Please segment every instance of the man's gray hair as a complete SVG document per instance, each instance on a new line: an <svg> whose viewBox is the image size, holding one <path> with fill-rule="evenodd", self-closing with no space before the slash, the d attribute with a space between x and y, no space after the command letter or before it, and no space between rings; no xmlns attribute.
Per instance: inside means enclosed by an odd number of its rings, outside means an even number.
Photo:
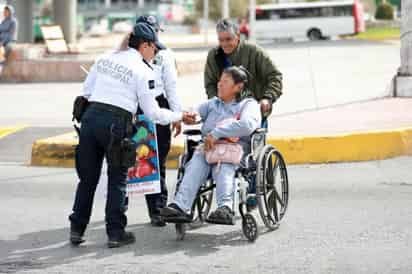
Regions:
<svg viewBox="0 0 412 274"><path fill-rule="evenodd" d="M216 29L217 33L223 32L227 32L231 33L232 36L235 36L239 34L239 28L237 24L233 23L226 19L222 19L217 22Z"/></svg>

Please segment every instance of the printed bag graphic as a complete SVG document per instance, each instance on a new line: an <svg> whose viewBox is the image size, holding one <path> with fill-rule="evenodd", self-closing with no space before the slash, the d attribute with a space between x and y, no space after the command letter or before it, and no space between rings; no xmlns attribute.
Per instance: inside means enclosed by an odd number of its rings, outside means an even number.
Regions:
<svg viewBox="0 0 412 274"><path fill-rule="evenodd" d="M137 132L132 138L137 145L136 147L137 153L136 165L128 170L127 183L127 195L146 194L160 193L160 177L159 168L158 149L155 124L149 120L143 115L138 115L137 120L135 125Z"/></svg>

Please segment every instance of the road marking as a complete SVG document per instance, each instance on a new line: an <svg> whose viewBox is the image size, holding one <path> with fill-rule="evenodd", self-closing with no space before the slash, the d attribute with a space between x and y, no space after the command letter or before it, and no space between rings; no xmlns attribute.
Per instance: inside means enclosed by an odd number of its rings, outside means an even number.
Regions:
<svg viewBox="0 0 412 274"><path fill-rule="evenodd" d="M28 126L18 126L14 127L0 127L0 138L2 138L10 134L14 133L27 127Z"/></svg>

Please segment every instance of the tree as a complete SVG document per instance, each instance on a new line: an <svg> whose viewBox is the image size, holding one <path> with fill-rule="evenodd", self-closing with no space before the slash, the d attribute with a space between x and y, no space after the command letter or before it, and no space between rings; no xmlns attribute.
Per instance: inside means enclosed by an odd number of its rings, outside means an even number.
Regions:
<svg viewBox="0 0 412 274"><path fill-rule="evenodd" d="M249 0L229 0L230 6L230 16L233 18L246 17L249 5ZM222 16L222 0L209 0L209 18L213 20L219 20ZM196 10L199 15L203 14L203 0L196 0ZM256 3L259 4L272 3L272 0L257 0Z"/></svg>

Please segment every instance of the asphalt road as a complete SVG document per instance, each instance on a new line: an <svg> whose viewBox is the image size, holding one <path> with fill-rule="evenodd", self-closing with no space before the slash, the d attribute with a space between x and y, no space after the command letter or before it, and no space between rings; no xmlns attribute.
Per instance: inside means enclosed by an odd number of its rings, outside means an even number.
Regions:
<svg viewBox="0 0 412 274"><path fill-rule="evenodd" d="M134 245L118 249L107 249L104 225L104 198L96 194L94 213L87 234L87 243L79 248L71 248L68 243L68 215L71 209L76 177L74 169L35 168L4 162L0 163L0 201L0 273L222 273L412 273L412 255L410 248L412 241L412 212L411 203L412 187L411 158L403 157L384 161L340 164L289 166L290 188L290 207L279 229L270 233L260 226L260 237L251 245L242 234L239 220L235 226L208 225L189 232L184 242L176 242L174 227L169 225L164 228L152 228L148 223L144 199L137 197L132 199L128 213L129 219L129 230L136 234L138 240ZM169 187L173 193L175 171L167 171Z"/></svg>

